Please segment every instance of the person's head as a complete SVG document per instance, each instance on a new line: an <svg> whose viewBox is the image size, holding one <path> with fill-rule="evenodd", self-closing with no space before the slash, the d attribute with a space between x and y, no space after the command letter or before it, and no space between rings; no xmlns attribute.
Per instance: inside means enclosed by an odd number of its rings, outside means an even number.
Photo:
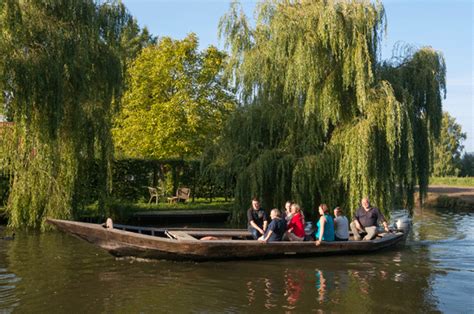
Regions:
<svg viewBox="0 0 474 314"><path fill-rule="evenodd" d="M319 214L321 215L325 215L324 214L329 212L328 206L325 204L321 204L318 209L319 210Z"/></svg>
<svg viewBox="0 0 474 314"><path fill-rule="evenodd" d="M369 199L368 197L364 197L363 199L362 197L361 203L362 207L366 209L369 208L370 204Z"/></svg>
<svg viewBox="0 0 474 314"><path fill-rule="evenodd" d="M271 219L274 219L281 216L280 210L276 208L275 208L271 210L270 215Z"/></svg>
<svg viewBox="0 0 474 314"><path fill-rule="evenodd" d="M301 210L300 206L298 205L300 204L294 203L291 206L291 213L294 214L299 213Z"/></svg>
<svg viewBox="0 0 474 314"><path fill-rule="evenodd" d="M252 208L255 210L259 210L260 208L260 203L258 198L254 197L252 200Z"/></svg>
<svg viewBox="0 0 474 314"><path fill-rule="evenodd" d="M292 207L293 202L289 201L288 200L285 204L285 209L286 211L290 211L291 205Z"/></svg>
<svg viewBox="0 0 474 314"><path fill-rule="evenodd" d="M345 213L343 211L340 207L336 207L334 210L334 216L336 217L341 216Z"/></svg>

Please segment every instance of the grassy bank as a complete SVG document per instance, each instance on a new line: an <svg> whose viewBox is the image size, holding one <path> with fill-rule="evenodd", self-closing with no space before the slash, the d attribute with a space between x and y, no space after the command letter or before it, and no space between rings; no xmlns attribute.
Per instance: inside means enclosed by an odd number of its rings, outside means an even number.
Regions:
<svg viewBox="0 0 474 314"><path fill-rule="evenodd" d="M193 202L179 203L170 204L166 203L150 204L144 203L138 203L119 201L112 201L108 206L111 218L119 222L127 222L136 212L157 211L167 211L190 210L202 211L205 210L231 210L233 203L231 202L225 202L223 199L210 202L204 199L197 199ZM99 213L97 205L94 204L87 207L76 215L76 219L88 221L103 220L103 214Z"/></svg>
<svg viewBox="0 0 474 314"><path fill-rule="evenodd" d="M433 185L456 186L463 187L474 187L474 177L431 177L430 180L430 186Z"/></svg>
<svg viewBox="0 0 474 314"><path fill-rule="evenodd" d="M459 197L453 197L446 195L442 194L444 195L439 195L435 201L434 206L434 207L441 208L451 209L466 210L474 210L474 204L471 199L471 201L463 199Z"/></svg>

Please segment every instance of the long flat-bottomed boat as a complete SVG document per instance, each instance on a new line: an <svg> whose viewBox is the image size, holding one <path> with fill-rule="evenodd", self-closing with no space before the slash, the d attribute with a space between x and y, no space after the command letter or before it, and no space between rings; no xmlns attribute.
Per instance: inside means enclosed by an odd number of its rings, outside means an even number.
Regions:
<svg viewBox="0 0 474 314"><path fill-rule="evenodd" d="M403 232L399 231L380 234L374 240L366 241L345 241L323 242L317 247L314 241L293 242L283 241L265 243L251 239L251 234L247 230L241 229L170 228L155 228L131 226L114 224L113 227L104 225L53 219L48 219L47 222L64 232L85 240L104 249L114 256L121 257L134 257L150 259L185 260L199 261L212 260L253 259L267 258L321 256L322 255L367 253L394 246L405 238Z"/></svg>

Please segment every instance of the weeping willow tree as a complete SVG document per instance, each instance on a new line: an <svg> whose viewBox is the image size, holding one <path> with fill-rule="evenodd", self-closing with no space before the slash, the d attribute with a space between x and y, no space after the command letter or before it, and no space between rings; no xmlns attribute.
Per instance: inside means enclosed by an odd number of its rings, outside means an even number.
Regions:
<svg viewBox="0 0 474 314"><path fill-rule="evenodd" d="M439 133L441 117L441 99L445 84L445 67L442 55L430 48L423 48L387 62L380 62L378 46L386 24L382 3L369 1L291 1L269 0L259 2L255 14L255 26L252 27L237 3L232 4L229 12L220 21L220 34L225 40L230 56L226 74L234 84L242 104L227 125L222 142L207 153L208 167L219 167L236 180L236 218L242 217L252 195L259 195L265 207L281 206L285 199L297 199L308 211L322 202L335 206L340 205L354 210L362 196L367 195L387 213L397 199L409 206L413 203L414 186L419 185L422 197L426 192L431 160L431 143Z"/></svg>
<svg viewBox="0 0 474 314"><path fill-rule="evenodd" d="M99 204L103 207L109 186L108 176L113 150L111 138L111 117L121 93L123 64L120 57L123 52L120 45L122 31L130 24L131 18L123 5L115 2L75 1L36 1L2 0L0 6L0 88L4 92L7 111L14 124L11 141L3 141L9 144L6 168L11 176L11 189L7 206L10 225L14 227L27 226L38 227L43 225L46 217L69 218L81 203L82 197L91 191L80 186L93 171L97 173Z"/></svg>

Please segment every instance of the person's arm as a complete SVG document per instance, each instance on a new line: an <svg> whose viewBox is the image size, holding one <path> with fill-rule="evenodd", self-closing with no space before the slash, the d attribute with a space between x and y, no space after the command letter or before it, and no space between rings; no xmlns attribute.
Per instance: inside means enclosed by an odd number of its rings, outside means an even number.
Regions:
<svg viewBox="0 0 474 314"><path fill-rule="evenodd" d="M321 243L324 232L326 220L324 216L321 216L320 219L320 226L319 235L319 239L315 241L316 246L319 246Z"/></svg>
<svg viewBox="0 0 474 314"><path fill-rule="evenodd" d="M266 243L268 242L268 240L272 234L273 232L273 230L269 230L264 238L263 235L260 239L259 237L259 240Z"/></svg>
<svg viewBox="0 0 474 314"><path fill-rule="evenodd" d="M287 232L291 233L293 231L294 227L294 221L293 216L292 218L288 223L287 228Z"/></svg>
<svg viewBox="0 0 474 314"><path fill-rule="evenodd" d="M264 218L263 225L263 232L262 233L266 231L268 225L268 221L265 219Z"/></svg>
<svg viewBox="0 0 474 314"><path fill-rule="evenodd" d="M384 230L387 232L389 232L389 230L387 222L384 216L377 207L377 212L378 218L377 216L379 223L381 220L384 227Z"/></svg>
<svg viewBox="0 0 474 314"><path fill-rule="evenodd" d="M357 209L353 220L355 224L357 229L362 230L363 230L363 229L359 221L359 209Z"/></svg>
<svg viewBox="0 0 474 314"><path fill-rule="evenodd" d="M250 224L251 226L256 229L259 233L263 235L264 234L264 230L263 230L252 220L251 219ZM264 223L264 228L265 226L265 221Z"/></svg>
<svg viewBox="0 0 474 314"><path fill-rule="evenodd" d="M264 231L254 222L252 214L252 208L250 208L247 213L247 216L250 227L251 226L255 229L261 234L263 235Z"/></svg>

